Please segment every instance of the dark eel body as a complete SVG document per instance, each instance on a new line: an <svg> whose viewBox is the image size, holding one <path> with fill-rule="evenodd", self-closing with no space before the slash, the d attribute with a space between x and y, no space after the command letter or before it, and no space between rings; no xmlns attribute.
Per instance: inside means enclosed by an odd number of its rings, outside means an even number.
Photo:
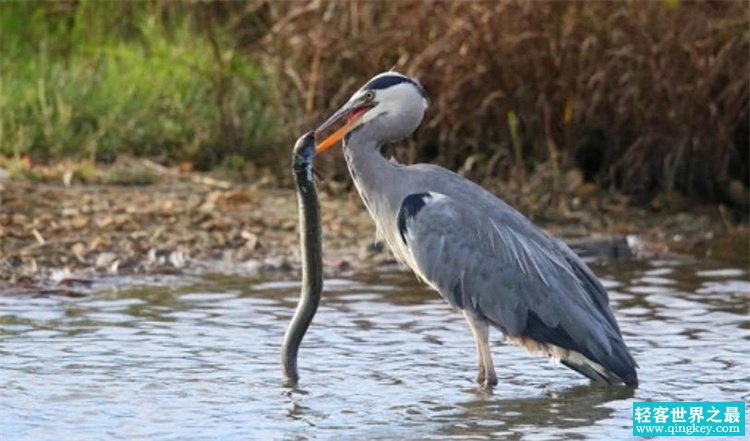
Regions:
<svg viewBox="0 0 750 441"><path fill-rule="evenodd" d="M285 335L282 351L282 366L284 374L289 381L296 383L299 377L297 366L297 357L301 342L317 310L321 296L323 281L322 250L321 239L320 210L318 196L312 171L312 160L315 153L315 140L313 134L309 132L298 139L294 148L292 165L294 178L296 184L299 209L301 258L302 258L302 284L299 303Z"/></svg>

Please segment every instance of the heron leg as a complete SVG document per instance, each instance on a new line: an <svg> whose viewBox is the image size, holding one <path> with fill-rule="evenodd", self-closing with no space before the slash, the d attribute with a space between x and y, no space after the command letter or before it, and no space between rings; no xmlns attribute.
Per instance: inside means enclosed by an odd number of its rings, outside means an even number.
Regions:
<svg viewBox="0 0 750 441"><path fill-rule="evenodd" d="M474 336L478 358L478 372L476 378L477 383L483 384L487 386L493 386L497 384L497 379L493 363L489 342L489 334L490 328L488 323L484 320L467 311L463 312Z"/></svg>

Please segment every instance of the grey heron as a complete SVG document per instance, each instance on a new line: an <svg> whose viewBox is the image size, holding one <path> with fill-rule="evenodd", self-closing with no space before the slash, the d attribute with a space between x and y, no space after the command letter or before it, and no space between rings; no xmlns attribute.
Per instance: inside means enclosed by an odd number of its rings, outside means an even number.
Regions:
<svg viewBox="0 0 750 441"><path fill-rule="evenodd" d="M380 150L383 145L410 136L420 124L428 105L427 94L417 80L390 70L373 77L316 130L316 153L322 152L343 139L343 150L348 168L357 190L375 223L377 231L397 258L453 306L463 312L475 339L478 362L477 382L490 386L497 383L489 339L490 328L498 328L508 341L534 352L541 352L594 381L609 384L638 385L636 363L624 341L617 322L610 308L606 290L588 266L564 243L549 236L514 208L482 187L444 168L430 164L403 165L382 157ZM343 122L343 126L324 138L335 126Z"/></svg>
<svg viewBox="0 0 750 441"><path fill-rule="evenodd" d="M294 147L292 167L296 186L299 208L300 230L300 241L302 261L302 286L298 306L286 332L282 348L282 369L287 379L292 383L298 382L297 356L301 342L316 312L320 302L323 280L323 272L320 219L320 207L312 171L312 159L315 153L315 140L311 132L299 138Z"/></svg>

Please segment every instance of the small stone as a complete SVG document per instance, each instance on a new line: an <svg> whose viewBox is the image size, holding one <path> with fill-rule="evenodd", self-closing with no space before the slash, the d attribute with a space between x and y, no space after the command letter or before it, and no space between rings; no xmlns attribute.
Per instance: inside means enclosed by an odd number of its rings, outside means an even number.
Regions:
<svg viewBox="0 0 750 441"><path fill-rule="evenodd" d="M114 262L117 260L117 254L110 252L103 252L98 255L95 263L95 267L101 269L109 267Z"/></svg>
<svg viewBox="0 0 750 441"><path fill-rule="evenodd" d="M263 263L256 259L251 259L242 263L242 269L249 275L255 275L259 273L263 267Z"/></svg>
<svg viewBox="0 0 750 441"><path fill-rule="evenodd" d="M66 207L68 208L63 208L61 213L63 217L69 217L76 216L80 213L78 209L74 207Z"/></svg>
<svg viewBox="0 0 750 441"><path fill-rule="evenodd" d="M81 259L85 253L86 252L86 248L85 244L81 242L77 242L71 247L71 251L77 258Z"/></svg>
<svg viewBox="0 0 750 441"><path fill-rule="evenodd" d="M71 221L71 226L75 229L81 229L88 225L89 221L88 217L78 216Z"/></svg>
<svg viewBox="0 0 750 441"><path fill-rule="evenodd" d="M173 251L169 256L169 262L176 268L183 268L185 265L187 260L185 254L181 251Z"/></svg>
<svg viewBox="0 0 750 441"><path fill-rule="evenodd" d="M257 235L246 230L244 230L240 233L241 238L245 239L244 247L249 250L252 251L256 249L259 241Z"/></svg>

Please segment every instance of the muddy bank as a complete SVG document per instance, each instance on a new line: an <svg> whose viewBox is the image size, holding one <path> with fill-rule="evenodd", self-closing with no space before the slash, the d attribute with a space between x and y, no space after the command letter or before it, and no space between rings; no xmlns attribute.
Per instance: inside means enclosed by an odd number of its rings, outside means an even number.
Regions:
<svg viewBox="0 0 750 441"><path fill-rule="evenodd" d="M203 271L234 273L250 276L276 271L295 272L298 262L297 209L294 191L269 185L232 184L222 181L192 177L188 179L164 179L152 185L140 186L42 184L22 180L0 181L0 285L6 291L74 286L103 275L176 274ZM729 224L718 209L704 208L690 212L659 214L636 208L621 210L614 220L611 211L582 210L536 216L535 220L553 234L563 237L580 251L604 258L626 258L640 254L682 253L747 263L748 254L747 226ZM332 197L324 191L321 196L326 268L331 273L349 270L362 270L392 262L390 254L375 242L374 226L354 193Z"/></svg>

